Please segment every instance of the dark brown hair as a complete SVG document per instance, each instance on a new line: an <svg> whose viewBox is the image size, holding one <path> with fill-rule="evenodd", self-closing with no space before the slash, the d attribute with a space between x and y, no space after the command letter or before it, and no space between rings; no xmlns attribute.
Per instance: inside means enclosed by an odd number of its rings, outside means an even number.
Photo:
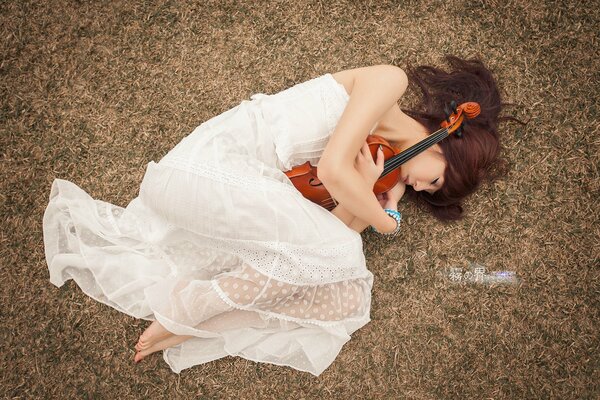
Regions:
<svg viewBox="0 0 600 400"><path fill-rule="evenodd" d="M448 164L444 173L445 184L433 194L424 191L416 191L407 185L406 192L408 199L427 207L438 220L445 221L457 220L463 217L462 200L477 190L483 180L490 182L506 174L508 167L507 161L499 157L501 146L498 130L498 123L504 120L512 120L523 123L512 116L498 117L502 107L511 103L502 103L496 81L490 72L480 60L475 58L466 60L453 56L445 56L451 67L450 72L430 66L424 65L413 68L409 66L406 71L410 85L417 85L423 97L415 109L402 111L424 125L431 133L440 129L440 122L446 118L444 107L452 101L459 105L464 102L478 102L481 108L481 115L471 120L464 120L462 138L453 134L438 143Z"/></svg>

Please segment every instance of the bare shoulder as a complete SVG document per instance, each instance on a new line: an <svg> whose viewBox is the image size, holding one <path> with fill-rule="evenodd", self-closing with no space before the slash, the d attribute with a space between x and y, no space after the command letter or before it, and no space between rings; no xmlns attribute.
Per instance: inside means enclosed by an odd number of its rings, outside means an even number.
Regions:
<svg viewBox="0 0 600 400"><path fill-rule="evenodd" d="M364 67L342 70L331 74L335 80L344 86L348 94L351 95L356 79L365 76L384 76L396 77L399 79L406 80L406 74L401 68L390 64L378 64Z"/></svg>

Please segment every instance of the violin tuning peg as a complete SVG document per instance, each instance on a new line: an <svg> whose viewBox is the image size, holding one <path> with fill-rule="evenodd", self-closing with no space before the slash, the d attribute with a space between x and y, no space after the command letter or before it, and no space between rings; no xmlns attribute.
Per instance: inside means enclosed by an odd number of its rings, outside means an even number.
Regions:
<svg viewBox="0 0 600 400"><path fill-rule="evenodd" d="M457 111L457 105L455 101L453 99L450 104L450 107L455 114Z"/></svg>
<svg viewBox="0 0 600 400"><path fill-rule="evenodd" d="M451 113L449 109L447 104L445 105L444 106L444 112L446 116L445 121L446 119L446 122L450 123L450 117Z"/></svg>

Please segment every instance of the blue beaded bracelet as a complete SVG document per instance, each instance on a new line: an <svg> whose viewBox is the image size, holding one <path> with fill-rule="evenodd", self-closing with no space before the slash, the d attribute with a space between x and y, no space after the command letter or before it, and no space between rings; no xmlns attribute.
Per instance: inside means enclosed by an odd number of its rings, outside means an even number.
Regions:
<svg viewBox="0 0 600 400"><path fill-rule="evenodd" d="M396 229L393 231L388 233L384 233L378 232L372 225L371 228L374 232L380 233L384 235L387 235L396 236L400 229L400 224L402 219L402 215L399 211L391 209L384 209L385 212L389 215L396 220L397 224Z"/></svg>

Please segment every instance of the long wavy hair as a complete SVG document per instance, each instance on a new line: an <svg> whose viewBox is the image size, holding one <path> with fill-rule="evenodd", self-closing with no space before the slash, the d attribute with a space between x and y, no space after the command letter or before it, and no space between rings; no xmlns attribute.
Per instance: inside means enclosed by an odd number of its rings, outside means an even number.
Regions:
<svg viewBox="0 0 600 400"><path fill-rule="evenodd" d="M438 220L445 221L458 220L464 218L462 200L477 190L483 181L491 182L505 175L509 167L508 162L498 156L502 149L498 132L498 125L501 121L510 120L526 124L511 116L499 117L501 108L512 103L502 103L496 81L491 73L479 59L463 59L453 56L444 57L452 68L449 72L427 65L414 67L409 66L406 70L410 85L415 85L420 89L422 96L418 105L413 109L402 109L402 111L419 122L431 132L438 131L440 122L446 118L444 107L453 100L459 105L464 102L472 101L480 104L481 112L479 116L464 123L462 138L453 134L438 143L448 164L444 173L445 184L432 195L425 191L415 191L409 185L406 189L407 198L421 206L425 206Z"/></svg>

